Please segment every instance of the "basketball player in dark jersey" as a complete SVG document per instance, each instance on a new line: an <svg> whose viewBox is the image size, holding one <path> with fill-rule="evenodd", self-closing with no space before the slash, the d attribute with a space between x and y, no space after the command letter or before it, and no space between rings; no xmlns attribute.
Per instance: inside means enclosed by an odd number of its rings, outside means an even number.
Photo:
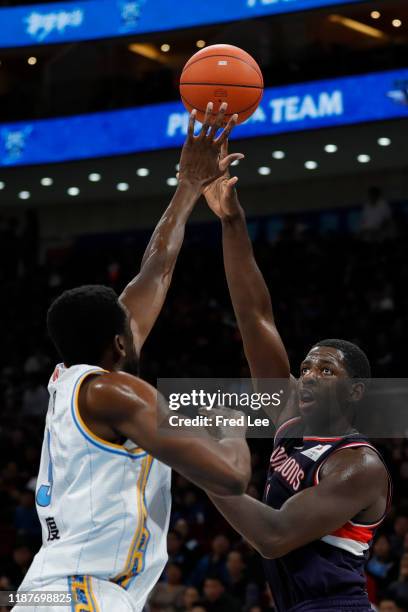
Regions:
<svg viewBox="0 0 408 612"><path fill-rule="evenodd" d="M325 340L313 346L301 364L299 380L292 379L291 399L273 416L276 430L263 502L244 495L232 498L209 495L229 523L264 557L265 572L278 611L307 612L326 610L366 612L371 609L367 595L364 567L375 531L384 518L390 502L391 482L382 458L366 438L353 429L351 415L365 391L363 379L370 378L370 367L366 355L354 344L340 340ZM228 173L207 188L205 193L209 206L222 221L224 262L229 289L253 379L290 378L288 357L274 321L270 294L255 261L243 211L239 203L235 187L237 177L231 178ZM330 402L333 392L340 401ZM228 154L226 144L222 155Z"/></svg>

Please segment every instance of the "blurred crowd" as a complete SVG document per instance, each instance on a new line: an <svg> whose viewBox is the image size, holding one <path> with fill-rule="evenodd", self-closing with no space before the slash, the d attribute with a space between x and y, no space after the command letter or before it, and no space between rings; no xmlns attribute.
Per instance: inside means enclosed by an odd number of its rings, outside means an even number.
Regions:
<svg viewBox="0 0 408 612"><path fill-rule="evenodd" d="M2 351L0 355L0 590L18 587L42 539L34 502L35 485L48 400L46 384L57 358L45 332L45 315L48 305L63 289L86 283L107 283L119 291L136 272L149 236L142 232L77 238L69 247L40 255L39 229L35 212L29 210L24 220L0 218L1 283L0 314L2 325ZM270 288L277 322L288 350L294 375L307 349L321 338L337 337L355 341L368 353L375 377L404 377L408 330L408 259L406 243L408 237L407 210L404 203L390 204L375 187L359 212L354 232L342 226L335 230L319 228L312 217L292 215L282 218L279 233L267 233L268 218L249 220L257 258ZM142 355L143 376L154 383L157 377L228 377L249 376L225 282L218 224L189 227L167 303ZM173 480L173 510L168 541L169 561L164 574L151 595L149 612L272 612L273 600L265 585L260 557L227 525L202 492L175 473ZM379 444L391 471L395 488L392 512L379 532L366 568L370 599L380 612L401 612L408 609L408 439L380 440ZM261 498L271 447L270 440L251 440L253 471L249 494Z"/></svg>

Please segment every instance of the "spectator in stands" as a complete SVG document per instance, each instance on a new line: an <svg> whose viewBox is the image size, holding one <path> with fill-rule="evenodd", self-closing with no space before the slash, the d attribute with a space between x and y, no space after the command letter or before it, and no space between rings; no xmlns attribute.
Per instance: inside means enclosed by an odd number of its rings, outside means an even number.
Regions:
<svg viewBox="0 0 408 612"><path fill-rule="evenodd" d="M14 523L19 535L26 535L30 538L38 538L41 534L41 527L35 505L35 498L32 492L27 490L22 492L21 491L19 503L16 507L14 517Z"/></svg>
<svg viewBox="0 0 408 612"><path fill-rule="evenodd" d="M205 607L208 612L241 612L242 607L239 601L226 592L224 582L217 576L212 576L205 579L203 590L204 596L204 603Z"/></svg>
<svg viewBox="0 0 408 612"><path fill-rule="evenodd" d="M362 210L361 225L361 230L369 237L374 237L378 235L380 231L385 229L386 225L391 221L391 210L390 206L384 197L382 190L377 187L371 187L368 192L368 199Z"/></svg>
<svg viewBox="0 0 408 612"><path fill-rule="evenodd" d="M398 580L393 582L390 586L387 592L391 598L400 601L408 610L408 553L404 553L401 560Z"/></svg>
<svg viewBox="0 0 408 612"><path fill-rule="evenodd" d="M149 603L151 612L177 612L183 607L183 598L186 587L182 585L182 572L181 567L173 563L169 563L166 567L165 572L165 579L157 584L153 590L149 600Z"/></svg>
<svg viewBox="0 0 408 612"><path fill-rule="evenodd" d="M28 379L27 387L23 394L22 401L22 414L26 416L39 416L37 417L45 416L48 407L49 399L49 395L46 388L36 376L32 375Z"/></svg>
<svg viewBox="0 0 408 612"><path fill-rule="evenodd" d="M4 560L2 565L0 565L0 575L4 576L16 587L18 587L22 581L33 559L33 554L29 547L24 544L19 544L14 550L11 560Z"/></svg>
<svg viewBox="0 0 408 612"><path fill-rule="evenodd" d="M181 568L184 579L191 570L191 554L184 543L182 537L178 531L173 530L168 532L167 539L168 558L170 563L175 563Z"/></svg>
<svg viewBox="0 0 408 612"><path fill-rule="evenodd" d="M192 612L193 608L199 603L200 599L200 595L198 590L194 587L191 586L186 588L183 595L183 603L182 612Z"/></svg>
<svg viewBox="0 0 408 612"><path fill-rule="evenodd" d="M13 590L13 585L8 577L3 575L2 577L0 574L0 591L6 590L4 591Z"/></svg>
<svg viewBox="0 0 408 612"><path fill-rule="evenodd" d="M41 349L37 347L31 355L26 359L24 366L24 370L25 374L29 376L34 375L42 375L49 376L49 371L51 367L51 363L48 355Z"/></svg>
<svg viewBox="0 0 408 612"><path fill-rule="evenodd" d="M230 543L228 539L225 535L219 534L213 540L211 546L211 553L203 557L199 562L190 578L191 583L200 589L207 575L218 575L224 583L228 582L228 576L226 566L226 558L230 547Z"/></svg>
<svg viewBox="0 0 408 612"><path fill-rule="evenodd" d="M406 609L402 608L396 600L389 598L385 598L387 599L382 599L380 603L378 608L378 612L406 612Z"/></svg>
<svg viewBox="0 0 408 612"><path fill-rule="evenodd" d="M372 555L367 564L367 573L371 575L374 579L377 587L377 592L382 591L389 581L390 575L395 565L391 555L391 547L387 536L383 534L378 536L373 546Z"/></svg>
<svg viewBox="0 0 408 612"><path fill-rule="evenodd" d="M183 545L188 553L189 562L195 565L197 561L200 554L200 549L198 541L190 535L190 526L185 519L179 518L174 525L173 531L179 534L182 540Z"/></svg>
<svg viewBox="0 0 408 612"><path fill-rule="evenodd" d="M408 553L408 532L407 532L404 538L403 548L403 552L406 553Z"/></svg>
<svg viewBox="0 0 408 612"><path fill-rule="evenodd" d="M399 512L396 516L394 521L393 528L393 534L390 538L392 555L395 557L400 558L404 551L404 544L405 538L408 533L408 509L403 508L405 509Z"/></svg>
<svg viewBox="0 0 408 612"><path fill-rule="evenodd" d="M234 597L247 605L258 601L259 592L256 584L250 582L248 578L246 564L240 551L234 550L228 554L227 561L227 576L228 574L227 592Z"/></svg>

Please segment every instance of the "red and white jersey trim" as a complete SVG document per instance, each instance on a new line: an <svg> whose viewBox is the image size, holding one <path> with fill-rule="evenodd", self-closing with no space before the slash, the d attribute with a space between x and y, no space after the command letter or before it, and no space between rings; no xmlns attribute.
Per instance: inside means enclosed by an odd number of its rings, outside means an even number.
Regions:
<svg viewBox="0 0 408 612"><path fill-rule="evenodd" d="M344 526L328 535L321 538L321 541L349 552L357 556L364 556L365 552L369 549L372 540L374 536L374 531L383 521L386 515L388 508L381 519L375 523L371 524L362 524L356 523L350 520ZM366 447L370 448L379 454L375 447L366 442L353 442L344 445L334 451L329 457L342 450L348 448ZM320 465L316 471L315 478L315 485L318 485L320 481L319 478L320 471L326 460L326 458Z"/></svg>
<svg viewBox="0 0 408 612"><path fill-rule="evenodd" d="M369 549L369 544L356 541L352 539L339 537L331 535L321 537L321 541L346 551L357 556L364 556L365 552Z"/></svg>
<svg viewBox="0 0 408 612"><path fill-rule="evenodd" d="M347 551L358 556L363 556L368 549L373 538L375 526L356 525L349 521L342 527L334 531L330 534L321 538L321 540L336 547Z"/></svg>

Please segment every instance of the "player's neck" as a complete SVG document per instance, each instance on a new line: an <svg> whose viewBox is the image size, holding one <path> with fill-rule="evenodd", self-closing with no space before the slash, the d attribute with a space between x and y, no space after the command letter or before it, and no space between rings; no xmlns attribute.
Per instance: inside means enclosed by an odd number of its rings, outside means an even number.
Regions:
<svg viewBox="0 0 408 612"><path fill-rule="evenodd" d="M304 437L324 437L329 438L340 437L344 437L351 434L356 433L355 429L347 420L342 417L340 417L335 421L320 423L316 423L306 422L304 433Z"/></svg>

